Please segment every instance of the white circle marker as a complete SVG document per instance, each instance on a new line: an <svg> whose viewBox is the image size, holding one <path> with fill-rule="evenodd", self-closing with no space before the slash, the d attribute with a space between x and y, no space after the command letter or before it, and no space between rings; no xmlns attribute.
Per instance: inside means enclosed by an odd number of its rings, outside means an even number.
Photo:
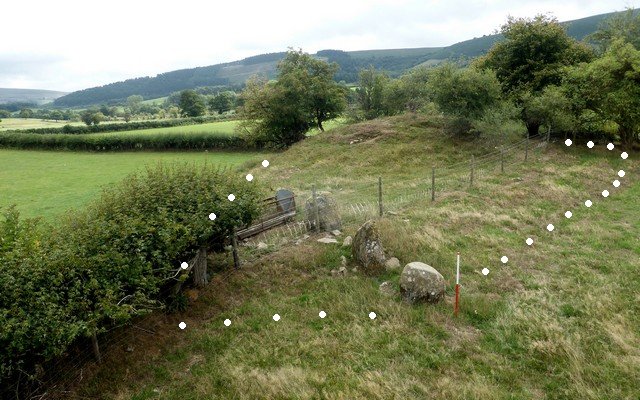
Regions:
<svg viewBox="0 0 640 400"><path fill-rule="evenodd" d="M621 177L621 178L625 176L625 171L623 170L621 170L618 172L618 176Z"/></svg>
<svg viewBox="0 0 640 400"><path fill-rule="evenodd" d="M587 146L589 149L593 148L595 144L594 143L593 141L589 141L587 144Z"/></svg>
<svg viewBox="0 0 640 400"><path fill-rule="evenodd" d="M184 330L186 327L186 323L184 322L180 322L180 324L178 325L180 329Z"/></svg>
<svg viewBox="0 0 640 400"><path fill-rule="evenodd" d="M592 206L593 204L591 200L586 200L588 201L584 201L586 202L584 203L587 208L588 206L588 208Z"/></svg>
<svg viewBox="0 0 640 400"><path fill-rule="evenodd" d="M619 180L615 180L614 182L613 180L613 186L617 188L620 186L620 182Z"/></svg>
<svg viewBox="0 0 640 400"><path fill-rule="evenodd" d="M613 143L609 143L607 146L608 151L609 150L613 150L615 146L614 147Z"/></svg>
<svg viewBox="0 0 640 400"><path fill-rule="evenodd" d="M565 145L567 146L571 146L572 142L570 139L568 139L565 141Z"/></svg>
<svg viewBox="0 0 640 400"><path fill-rule="evenodd" d="M181 268L186 270L188 267L188 263L186 262L182 262L181 264Z"/></svg>
<svg viewBox="0 0 640 400"><path fill-rule="evenodd" d="M569 219L570 218L571 218L573 214L572 213L571 211L566 211L565 213L565 217Z"/></svg>
<svg viewBox="0 0 640 400"><path fill-rule="evenodd" d="M270 163L269 162L268 160L263 160L262 162L262 166L266 168L267 167L268 167Z"/></svg>
<svg viewBox="0 0 640 400"><path fill-rule="evenodd" d="M489 270L489 269L485 267L485 268L482 269L482 274L486 276L487 275L488 275L490 271Z"/></svg>
<svg viewBox="0 0 640 400"><path fill-rule="evenodd" d="M229 194L228 199L229 201L233 202L235 199L235 195L231 194Z"/></svg>
<svg viewBox="0 0 640 400"><path fill-rule="evenodd" d="M526 240L526 244L530 246L532 245L534 241L533 240L532 238L527 238Z"/></svg>
<svg viewBox="0 0 640 400"><path fill-rule="evenodd" d="M273 318L273 320L277 322L278 321L279 321L281 317L280 318L279 314L274 314L272 318Z"/></svg>
<svg viewBox="0 0 640 400"><path fill-rule="evenodd" d="M229 327L231 325L231 321L229 319L225 319L224 324L225 326Z"/></svg>
<svg viewBox="0 0 640 400"><path fill-rule="evenodd" d="M552 232L555 228L553 224L549 224L547 227L547 230L550 232Z"/></svg>
<svg viewBox="0 0 640 400"><path fill-rule="evenodd" d="M606 190L605 189L602 193L602 196L606 198L607 197L608 197L610 193Z"/></svg>
<svg viewBox="0 0 640 400"><path fill-rule="evenodd" d="M625 160L628 158L628 154L627 152L623 152L621 155L621 158Z"/></svg>
<svg viewBox="0 0 640 400"><path fill-rule="evenodd" d="M374 319L376 318L376 313L374 312L370 312L369 314L369 318L373 320Z"/></svg>
<svg viewBox="0 0 640 400"><path fill-rule="evenodd" d="M247 174L246 176L246 180L250 182L252 181L254 177L253 176L252 174Z"/></svg>
<svg viewBox="0 0 640 400"><path fill-rule="evenodd" d="M212 221L216 219L217 217L215 213L210 213L209 215L209 219Z"/></svg>
<svg viewBox="0 0 640 400"><path fill-rule="evenodd" d="M320 311L319 316L322 319L324 319L326 316L327 315L325 311Z"/></svg>
<svg viewBox="0 0 640 400"><path fill-rule="evenodd" d="M504 264L506 264L508 261L508 257L506 256L502 256L501 258L501 262Z"/></svg>

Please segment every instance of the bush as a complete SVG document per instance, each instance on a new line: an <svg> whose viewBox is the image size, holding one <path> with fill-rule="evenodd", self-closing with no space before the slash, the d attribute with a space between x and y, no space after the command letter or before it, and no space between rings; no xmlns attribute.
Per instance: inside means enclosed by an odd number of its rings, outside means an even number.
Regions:
<svg viewBox="0 0 640 400"><path fill-rule="evenodd" d="M258 215L260 194L256 186L216 171L212 166L196 167L192 165L159 165L143 174L130 176L118 185L107 190L85 210L65 215L54 228L36 220L20 221L15 209L9 209L0 227L0 327L0 380L14 377L19 369L33 375L37 364L61 354L78 338L101 332L107 328L162 307L163 292L175 282L172 278L178 270L181 262L190 259L199 247L223 242L236 226L248 224ZM207 218L212 211L218 216L214 222ZM237 197L233 203L226 198L231 192Z"/></svg>

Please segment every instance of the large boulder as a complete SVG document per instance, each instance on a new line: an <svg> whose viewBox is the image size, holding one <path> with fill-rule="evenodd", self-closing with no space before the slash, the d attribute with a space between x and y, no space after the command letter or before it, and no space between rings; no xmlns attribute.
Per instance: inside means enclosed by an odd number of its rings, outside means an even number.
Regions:
<svg viewBox="0 0 640 400"><path fill-rule="evenodd" d="M307 222L312 229L316 229L316 202L317 202L317 215L319 230L324 231L331 231L338 230L342 227L338 209L337 203L327 192L321 192L316 194L316 201L314 202L313 196L308 198L305 203L305 214Z"/></svg>
<svg viewBox="0 0 640 400"><path fill-rule="evenodd" d="M400 285L401 293L404 299L412 303L423 302L436 303L440 301L444 298L445 288L445 282L443 277L439 272L429 265L419 262L413 262L406 265L403 270L400 279Z"/></svg>
<svg viewBox="0 0 640 400"><path fill-rule="evenodd" d="M352 246L352 253L355 260L361 265L364 272L369 275L377 275L385 272L385 264L386 260L383 247L380 242L379 231L374 220L366 222L363 226L360 227L353 239Z"/></svg>

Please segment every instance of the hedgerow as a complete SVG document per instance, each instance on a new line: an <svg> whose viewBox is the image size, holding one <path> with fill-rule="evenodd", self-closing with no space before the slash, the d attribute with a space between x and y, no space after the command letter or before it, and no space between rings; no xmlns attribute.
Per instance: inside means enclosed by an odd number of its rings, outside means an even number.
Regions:
<svg viewBox="0 0 640 400"><path fill-rule="evenodd" d="M105 190L100 198L81 211L69 213L51 226L39 220L21 220L15 208L7 209L0 227L0 381L12 381L19 374L34 377L37 365L62 354L75 340L93 335L135 317L163 307L164 293L175 283L174 276L183 261L189 260L200 246L220 244L231 234L233 227L247 224L258 215L260 194L256 186L218 171L212 166L197 167L184 164L167 166L160 164L143 174L131 175L117 186ZM233 203L226 198L231 192L237 197ZM218 216L214 221L208 219L211 212Z"/></svg>
<svg viewBox="0 0 640 400"><path fill-rule="evenodd" d="M220 149L241 150L255 148L256 145L248 143L243 137L218 133L195 132L189 133L137 134L132 133L111 135L87 135L53 134L47 135L23 133L0 133L0 148L58 150L97 151L125 151L178 149L183 150L208 149Z"/></svg>

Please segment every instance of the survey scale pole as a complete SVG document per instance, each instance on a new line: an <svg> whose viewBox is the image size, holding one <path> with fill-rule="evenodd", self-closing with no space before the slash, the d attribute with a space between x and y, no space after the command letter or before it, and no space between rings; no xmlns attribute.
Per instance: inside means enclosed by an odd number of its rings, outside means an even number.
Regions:
<svg viewBox="0 0 640 400"><path fill-rule="evenodd" d="M454 315L455 316L457 316L459 311L459 307L460 287L459 281L460 279L460 251L459 253L458 251L457 256L456 280L455 291Z"/></svg>

